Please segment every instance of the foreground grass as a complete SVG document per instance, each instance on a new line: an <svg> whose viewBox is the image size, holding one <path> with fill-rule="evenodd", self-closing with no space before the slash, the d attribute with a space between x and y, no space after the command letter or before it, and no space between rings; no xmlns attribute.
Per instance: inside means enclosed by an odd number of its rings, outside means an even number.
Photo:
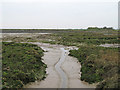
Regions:
<svg viewBox="0 0 120 90"><path fill-rule="evenodd" d="M77 58L78 58L79 62L81 62L82 67L81 70L82 74L81 76L81 80L83 80L90 83L91 85L91 83L95 83L99 82L99 85L98 83L97 88L118 88L118 85L120 85L120 83L118 83L118 56L119 52L118 54L118 49L114 48L107 48L91 46L82 46L77 50L71 50L69 55L73 56Z"/></svg>
<svg viewBox="0 0 120 90"><path fill-rule="evenodd" d="M46 66L41 60L43 59L41 58L43 55L43 50L39 47L35 45L23 43L16 43L10 42L12 43L4 42L2 44L2 70L3 74L2 79L3 88L19 88L24 87L22 86L30 82L34 82L36 80L41 80L45 78L45 73L46 75L45 68L46 70Z"/></svg>

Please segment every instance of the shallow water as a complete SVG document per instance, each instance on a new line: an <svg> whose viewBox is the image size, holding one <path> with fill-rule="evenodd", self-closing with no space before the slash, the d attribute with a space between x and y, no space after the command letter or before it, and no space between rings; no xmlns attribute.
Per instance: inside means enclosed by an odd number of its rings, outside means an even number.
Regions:
<svg viewBox="0 0 120 90"><path fill-rule="evenodd" d="M107 47L116 47L114 48L120 47L119 44L102 44L98 46Z"/></svg>
<svg viewBox="0 0 120 90"><path fill-rule="evenodd" d="M59 74L61 79L61 84L60 88L67 88L68 86L68 78L65 72L62 70L61 65L64 61L65 59L67 50L66 50L63 48L61 48L62 53L61 57L59 61L55 66L55 68Z"/></svg>

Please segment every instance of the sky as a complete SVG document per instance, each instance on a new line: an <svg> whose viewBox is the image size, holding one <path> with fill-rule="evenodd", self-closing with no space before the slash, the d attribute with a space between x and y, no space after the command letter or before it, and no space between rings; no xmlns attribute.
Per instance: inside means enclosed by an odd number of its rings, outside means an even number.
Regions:
<svg viewBox="0 0 120 90"><path fill-rule="evenodd" d="M58 29L63 29L61 28L68 29L78 29L90 27L102 27L106 26L108 27L112 27L116 29L118 28L118 1L120 0L0 0L0 28L30 28L34 29L36 28L53 29L51 28Z"/></svg>

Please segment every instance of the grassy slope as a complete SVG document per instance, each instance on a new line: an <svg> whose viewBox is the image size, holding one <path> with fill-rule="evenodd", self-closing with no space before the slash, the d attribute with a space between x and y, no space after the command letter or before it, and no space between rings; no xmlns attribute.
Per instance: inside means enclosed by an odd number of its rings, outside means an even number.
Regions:
<svg viewBox="0 0 120 90"><path fill-rule="evenodd" d="M81 76L81 80L87 81L87 82L91 83L100 82L97 87L98 88L118 88L118 49L112 48L106 48L90 46L83 46L81 47L77 50L72 50L70 51L70 55L75 57L78 58L79 62L81 62L82 67L81 70L82 74Z"/></svg>
<svg viewBox="0 0 120 90"><path fill-rule="evenodd" d="M27 82L32 82L36 80L40 80L44 79L45 75L45 70L46 66L41 60L43 59L41 58L43 55L43 50L39 47L35 45L29 44L17 43L13 43L3 42L2 45L3 45L2 48L2 60L3 66L2 64L3 75L2 80L3 88L21 88L23 85L29 83Z"/></svg>

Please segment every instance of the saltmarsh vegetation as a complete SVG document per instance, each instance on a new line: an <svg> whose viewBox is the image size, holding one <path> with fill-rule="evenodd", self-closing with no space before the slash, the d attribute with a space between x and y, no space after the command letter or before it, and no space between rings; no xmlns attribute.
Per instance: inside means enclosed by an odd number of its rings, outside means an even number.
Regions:
<svg viewBox="0 0 120 90"><path fill-rule="evenodd" d="M40 80L44 79L46 74L45 70L47 66L42 62L43 50L39 47L36 45L29 44L25 43L21 43L7 42L2 42L2 75L3 73L2 77L2 81L3 89L6 88L22 88L23 86L24 85L30 82L34 82L36 80Z"/></svg>
<svg viewBox="0 0 120 90"><path fill-rule="evenodd" d="M76 46L80 48L77 50L72 50L70 51L70 55L75 57L78 58L78 59L82 66L81 70L82 74L80 79L90 83L95 83L99 82L99 85L98 83L97 88L118 88L118 87L120 84L118 81L118 71L120 71L118 67L118 59L119 53L118 48L111 48L99 47L100 44L107 44L105 43L114 44L120 44L120 41L118 36L119 32L118 30L115 30L111 28L107 28L105 27L103 28L89 28L85 30L65 30L67 31L62 30L58 34L58 30L55 30L55 34L53 29L52 31L54 34L41 35L28 38L22 37L12 37L6 38L8 37L3 38L3 40L11 40L17 42L31 42L31 41L48 43L55 44L60 44L68 46ZM45 31L44 29L43 31Z"/></svg>
<svg viewBox="0 0 120 90"><path fill-rule="evenodd" d="M98 45L107 43L112 44L120 43L118 36L118 30L110 29L82 29L78 30L80 29L70 30L72 29L68 30L56 30L52 29L54 30L48 30L48 31L52 31L50 32L54 34L39 34L37 36L37 33L35 37L35 35L28 38L29 37L20 37L8 36L3 38L3 41L7 41L11 40L17 42L40 42L47 43L56 44L60 44L68 46L78 46L82 43L83 44L91 45L89 44ZM43 31L39 30L37 31L41 32L39 31L43 32L44 31L44 33L46 32L46 30L41 30Z"/></svg>
<svg viewBox="0 0 120 90"><path fill-rule="evenodd" d="M83 80L90 83L90 84L94 83L98 83L99 82L99 84L97 86L97 88L118 88L119 83L118 82L118 54L119 56L118 49L116 48L108 48L92 46L82 46L77 50L71 50L69 55L72 56L76 57L78 59L82 66L81 69L82 74L81 76L81 80Z"/></svg>
<svg viewBox="0 0 120 90"><path fill-rule="evenodd" d="M70 46L74 45L79 46L79 44L83 43L84 44L91 45L91 44L95 45L106 44L104 43L112 44L116 44L120 43L120 41L118 39L118 31L112 30L83 30L85 31L81 31L73 32L63 33L55 34L54 36L55 38L56 36L55 41L50 41L52 42L56 42L57 44L61 44L65 45Z"/></svg>

